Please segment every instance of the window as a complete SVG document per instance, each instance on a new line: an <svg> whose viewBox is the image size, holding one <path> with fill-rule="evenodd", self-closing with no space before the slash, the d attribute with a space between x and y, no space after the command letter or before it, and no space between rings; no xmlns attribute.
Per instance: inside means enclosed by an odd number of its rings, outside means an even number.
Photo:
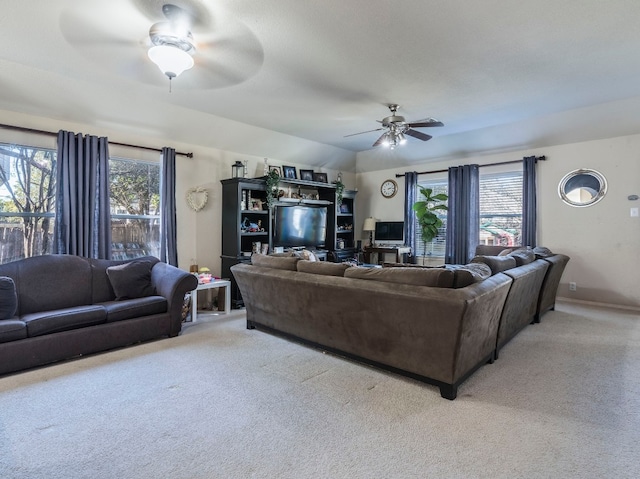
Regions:
<svg viewBox="0 0 640 479"><path fill-rule="evenodd" d="M480 244L510 246L521 246L522 230L522 211L523 177L522 171L480 176Z"/></svg>
<svg viewBox="0 0 640 479"><path fill-rule="evenodd" d="M417 256L428 256L440 258L444 258L446 243L447 211L437 211L436 214L443 222L438 234L431 242L425 244L420 235L420 228L415 218L415 224ZM432 190L434 195L439 194L448 194L448 184L447 179L438 179L440 180L420 181L419 185ZM418 201L424 200L424 196L418 193Z"/></svg>
<svg viewBox="0 0 640 479"><path fill-rule="evenodd" d="M479 235L481 244L511 246L521 245L522 229L522 207L523 175L521 171L514 171L505 173L480 175L480 228ZM444 257L445 253L446 227L446 212L442 212L441 218L443 222L440 233L430 244L424 245L419 235L419 229L416 224L417 237L416 235L417 255ZM436 193L443 193L448 194L448 181L444 179L420 181L420 186L430 188Z"/></svg>
<svg viewBox="0 0 640 479"><path fill-rule="evenodd" d="M110 174L110 196L112 235L112 259L128 259L148 255L159 256L160 242L159 237L160 217L159 213L160 201L160 164L119 158L110 158L109 164Z"/></svg>
<svg viewBox="0 0 640 479"><path fill-rule="evenodd" d="M18 145L0 144L0 264L28 257L51 253L52 249L55 212L55 174L56 154L54 150L36 148Z"/></svg>
<svg viewBox="0 0 640 479"><path fill-rule="evenodd" d="M0 143L0 264L28 257L52 253L55 214L56 150ZM159 256L159 202L160 164L112 157L109 162L112 236L112 259L125 259L148 255Z"/></svg>

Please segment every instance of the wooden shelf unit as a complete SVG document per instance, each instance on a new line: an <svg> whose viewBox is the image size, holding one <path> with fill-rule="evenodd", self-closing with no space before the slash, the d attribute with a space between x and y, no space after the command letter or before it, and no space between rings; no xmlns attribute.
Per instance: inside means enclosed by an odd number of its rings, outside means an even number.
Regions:
<svg viewBox="0 0 640 479"><path fill-rule="evenodd" d="M231 307L243 306L242 298L230 271L230 267L240 262L248 262L255 242L268 245L269 252L273 252L273 236L272 232L273 214L267 208L266 178L233 178L222 180L222 265L221 272L222 276L231 278ZM303 204L327 206L327 226L325 248L328 252L328 259L337 262L353 257L356 252L355 229L355 205L356 191L347 190L343 191L343 207L337 205L335 184L285 178L281 178L279 188L288 197L281 197L273 204ZM247 222L251 225L258 226L259 231L253 231L242 227ZM290 198L292 194L303 196L314 196L314 198ZM338 249L340 241L344 242L344 248Z"/></svg>

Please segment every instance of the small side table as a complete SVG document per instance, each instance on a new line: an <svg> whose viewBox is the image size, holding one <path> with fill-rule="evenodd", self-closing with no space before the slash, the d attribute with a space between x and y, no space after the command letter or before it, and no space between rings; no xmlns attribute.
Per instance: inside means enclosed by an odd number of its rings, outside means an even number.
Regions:
<svg viewBox="0 0 640 479"><path fill-rule="evenodd" d="M196 289L192 291L192 309L191 307L192 322L196 322L197 318L198 291L206 290L216 288L224 288L225 299L224 304L224 311L227 315L230 311L230 295L231 281L224 279L217 279L207 283L200 283Z"/></svg>

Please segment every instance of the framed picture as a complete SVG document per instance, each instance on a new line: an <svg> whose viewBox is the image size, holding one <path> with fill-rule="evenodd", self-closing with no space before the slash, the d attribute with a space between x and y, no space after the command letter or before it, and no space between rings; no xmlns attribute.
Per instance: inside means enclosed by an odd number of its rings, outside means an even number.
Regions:
<svg viewBox="0 0 640 479"><path fill-rule="evenodd" d="M282 176L282 172L279 166L269 166L269 171L276 171L281 178Z"/></svg>
<svg viewBox="0 0 640 479"><path fill-rule="evenodd" d="M317 182L328 183L327 173L313 173L313 180Z"/></svg>
<svg viewBox="0 0 640 479"><path fill-rule="evenodd" d="M306 180L313 181L314 177L314 173L313 170L300 169L300 179L302 180Z"/></svg>
<svg viewBox="0 0 640 479"><path fill-rule="evenodd" d="M288 166L284 166L282 168L283 170L283 174L285 178L293 179L297 179L296 169L297 168Z"/></svg>
<svg viewBox="0 0 640 479"><path fill-rule="evenodd" d="M262 200L258 199L251 199L250 210L262 210L263 208L263 204Z"/></svg>

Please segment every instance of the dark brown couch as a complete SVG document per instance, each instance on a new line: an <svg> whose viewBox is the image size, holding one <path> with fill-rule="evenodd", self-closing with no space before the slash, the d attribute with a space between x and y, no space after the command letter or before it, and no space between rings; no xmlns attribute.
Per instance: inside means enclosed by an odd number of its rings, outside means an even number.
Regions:
<svg viewBox="0 0 640 479"><path fill-rule="evenodd" d="M134 261L117 261L97 260L67 255L44 255L0 265L0 277L4 277L3 285L15 284L15 312L10 318L0 319L0 375L84 355L158 338L176 336L181 332L184 295L197 287L197 279L193 275L148 256Z"/></svg>
<svg viewBox="0 0 640 479"><path fill-rule="evenodd" d="M471 270L400 268L373 269L279 257L253 255L251 264L237 264L231 268L245 302L248 328L257 328L281 334L300 341L438 386L443 397L454 400L459 387L476 369L493 360L500 317L512 280L502 272L484 279Z"/></svg>

